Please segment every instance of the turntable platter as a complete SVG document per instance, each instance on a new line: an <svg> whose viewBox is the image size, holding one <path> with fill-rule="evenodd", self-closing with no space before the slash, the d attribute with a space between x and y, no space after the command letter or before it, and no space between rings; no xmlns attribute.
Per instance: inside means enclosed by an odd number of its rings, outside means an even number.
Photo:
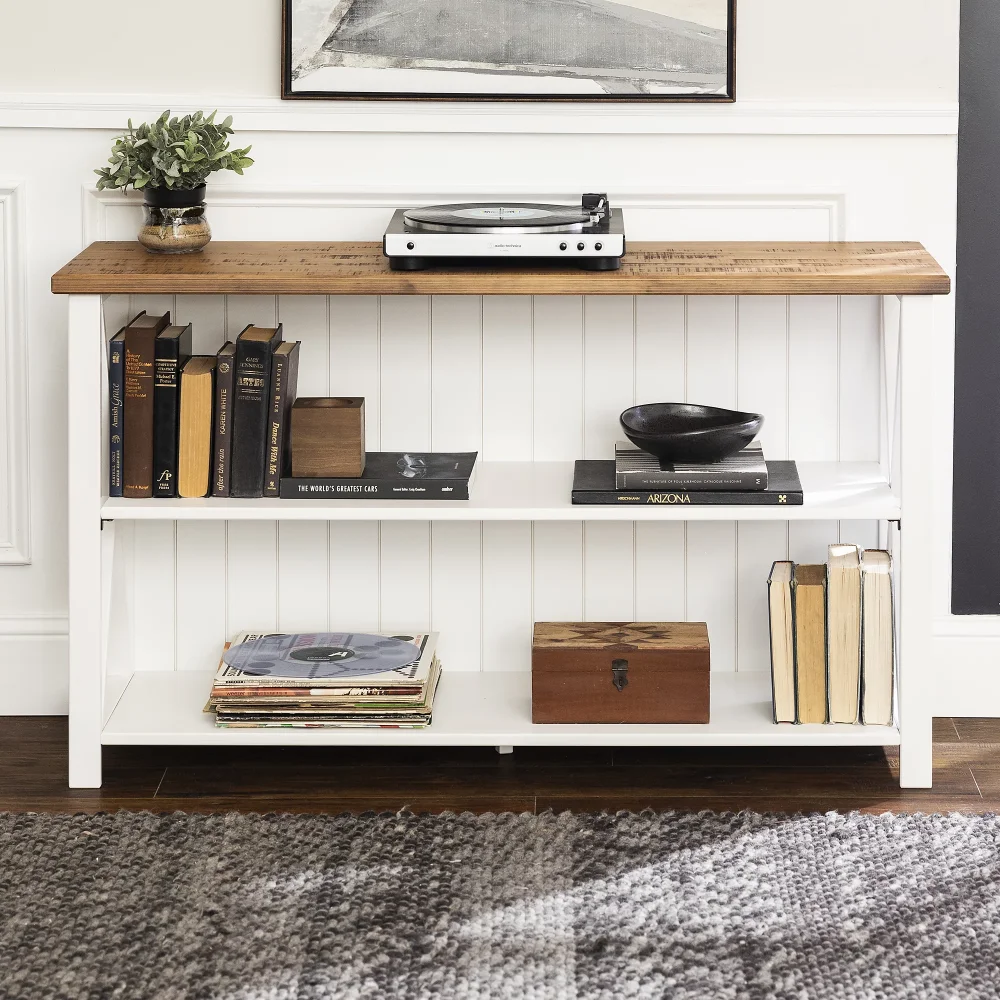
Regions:
<svg viewBox="0 0 1000 1000"><path fill-rule="evenodd" d="M567 206L521 203L482 203L433 206L406 210L403 218L410 229L437 232L476 233L518 233L581 232L595 225L601 217Z"/></svg>

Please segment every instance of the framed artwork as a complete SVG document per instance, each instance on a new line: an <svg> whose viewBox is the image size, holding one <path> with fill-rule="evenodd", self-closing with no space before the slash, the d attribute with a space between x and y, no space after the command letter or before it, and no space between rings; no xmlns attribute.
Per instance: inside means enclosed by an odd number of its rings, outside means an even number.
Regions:
<svg viewBox="0 0 1000 1000"><path fill-rule="evenodd" d="M288 99L379 99L620 101L733 101L735 97L735 0L284 0L282 96Z"/></svg>

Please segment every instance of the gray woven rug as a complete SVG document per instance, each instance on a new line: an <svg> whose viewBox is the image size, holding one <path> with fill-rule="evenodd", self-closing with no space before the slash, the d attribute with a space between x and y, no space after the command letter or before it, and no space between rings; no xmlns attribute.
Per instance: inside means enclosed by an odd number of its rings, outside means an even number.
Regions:
<svg viewBox="0 0 1000 1000"><path fill-rule="evenodd" d="M99 816L0 815L0 996L12 998L78 998L257 1000L313 998L464 998L534 1000L562 998L762 998L886 998L1000 998L1000 819L980 816L780 816L695 814L362 816L338 817L121 813Z"/></svg>

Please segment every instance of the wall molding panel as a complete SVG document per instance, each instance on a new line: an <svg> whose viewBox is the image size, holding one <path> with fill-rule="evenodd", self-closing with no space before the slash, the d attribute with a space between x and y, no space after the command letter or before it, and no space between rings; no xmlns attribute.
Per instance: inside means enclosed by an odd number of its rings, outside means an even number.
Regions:
<svg viewBox="0 0 1000 1000"><path fill-rule="evenodd" d="M697 105L650 106L629 104L593 107L577 104L542 104L508 103L484 104L407 102L290 102L272 98L221 98L217 95L142 95L127 103L118 95L0 94L0 127L56 129L120 129L127 120L148 120L168 108L180 113L209 106L224 108L236 118L239 130L260 132L447 133L623 135L631 134L802 135L958 135L958 106L956 102L887 104L754 101L750 100L707 108Z"/></svg>
<svg viewBox="0 0 1000 1000"><path fill-rule="evenodd" d="M68 636L68 618L64 615L23 615L21 616L0 616L0 637L15 637L19 638L61 636Z"/></svg>
<svg viewBox="0 0 1000 1000"><path fill-rule="evenodd" d="M29 429L27 363L27 330L25 310L25 229L22 187L19 183L0 180L0 361L3 367L0 373L0 566L23 566L31 563L30 530Z"/></svg>

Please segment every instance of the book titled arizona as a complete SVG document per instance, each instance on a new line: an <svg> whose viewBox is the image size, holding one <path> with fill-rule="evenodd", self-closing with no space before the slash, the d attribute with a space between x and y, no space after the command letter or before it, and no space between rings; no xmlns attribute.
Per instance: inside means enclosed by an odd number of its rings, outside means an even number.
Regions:
<svg viewBox="0 0 1000 1000"><path fill-rule="evenodd" d="M803 493L795 461L767 461L768 479L767 489L730 491L719 490L687 491L619 490L615 488L615 461L581 460L576 462L572 495L572 504L639 505L654 504L673 505L803 505Z"/></svg>
<svg viewBox="0 0 1000 1000"><path fill-rule="evenodd" d="M431 499L468 500L476 469L478 453L367 452L364 474L358 478L314 478L286 477L281 479L280 496L285 499L355 500L376 499L422 500Z"/></svg>

